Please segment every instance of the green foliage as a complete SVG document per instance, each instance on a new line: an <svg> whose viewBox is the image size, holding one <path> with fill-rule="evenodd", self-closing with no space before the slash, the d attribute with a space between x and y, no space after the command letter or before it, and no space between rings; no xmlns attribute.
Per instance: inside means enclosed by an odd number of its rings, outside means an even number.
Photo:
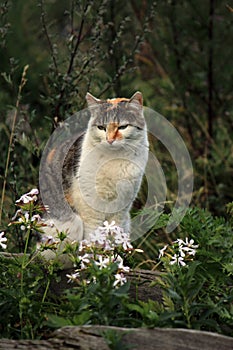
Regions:
<svg viewBox="0 0 233 350"><path fill-rule="evenodd" d="M129 350L134 348L134 345L126 345L122 340L123 337L126 332L117 332L116 330L112 330L108 329L109 330L102 331L101 334L105 340L107 344L111 350Z"/></svg>
<svg viewBox="0 0 233 350"><path fill-rule="evenodd" d="M42 264L34 263L32 258L30 258L24 254L23 256L10 259L11 258L0 255L1 265L0 299L1 299L0 305L1 311L0 322L1 336L6 338L8 337L16 339L23 338L35 339L41 334L46 318L46 314L47 310L53 310L56 306L54 297L51 294L49 303L44 301L47 297L48 288L52 279L56 279L56 275L54 271L49 271L44 268Z"/></svg>
<svg viewBox="0 0 233 350"><path fill-rule="evenodd" d="M47 326L58 328L62 325L78 325L89 324L123 326L129 322L127 312L127 302L129 298L128 294L129 284L127 283L116 289L113 285L114 279L114 274L117 268L113 265L110 269L104 269L97 271L93 271L89 274L95 277L96 282L88 282L84 279L82 283L77 287L74 287L68 291L64 300L64 304L60 306L59 313L58 315L48 314L48 320L46 323Z"/></svg>
<svg viewBox="0 0 233 350"><path fill-rule="evenodd" d="M233 161L232 144L232 78L233 72L231 63L232 51L230 40L232 36L232 11L223 2L205 1L163 1L156 1L155 13L150 26L151 31L146 34L146 39L137 57L140 73L133 82L140 85L145 97L146 104L168 118L181 134L185 141L192 157L195 173L195 190L192 202L199 206L206 207L216 214L224 215L224 205L233 200L232 193L229 189L233 187L232 178ZM176 188L171 181L174 176L175 170L168 158L168 152L164 152L163 148L156 144L157 148L156 154L165 172L169 174L166 180L171 185L170 189L173 194ZM142 24L146 8L142 6L140 1L135 1L134 10ZM222 40L223 36L227 40Z"/></svg>
<svg viewBox="0 0 233 350"><path fill-rule="evenodd" d="M57 243L47 241L40 249L52 249L55 253L54 259L46 263L38 258L38 252L34 254L35 248L31 247L31 256L26 253L30 244L30 236L34 230L40 229L40 222L35 220L36 205L35 189L31 193L31 202L20 205L22 209L30 210L31 214L24 223L25 212L18 213L19 221L14 221L11 226L27 225L27 230L23 230L25 245L23 254L10 258L6 255L0 255L1 262L0 303L1 310L0 327L2 336L13 338L39 338L56 328L68 325L81 325L96 324L129 327L178 327L211 331L233 336L232 330L233 324L233 292L232 288L233 276L232 263L233 259L232 210L232 202L228 206L229 220L222 217L213 217L209 212L196 208L188 210L175 235L180 237L173 242L164 240L165 247L160 250L161 240L158 245L154 239L154 245L160 253L160 258L157 253L153 260L148 261L161 273L151 285L156 285L160 288L162 295L162 301L143 301L129 299L129 282L116 283L116 276L123 261L112 260L112 252L104 253L102 260L98 260L101 253L100 246L80 245L78 255L76 246L59 248ZM59 283L57 270L61 267L60 259L63 253L68 254L76 266L75 273L67 276L71 284L68 288L55 297L52 286L54 282ZM106 341L111 343L114 349L121 343L121 338L112 338L111 334L106 334ZM133 253L125 259L133 265L137 266L137 255ZM163 228L162 221L166 227L165 217L169 218L169 214L164 214L158 227ZM114 226L108 225L105 230L114 230ZM143 252L143 259L147 261L147 252ZM58 235L63 241L66 236L62 233ZM7 244L14 237L8 236ZM108 255L108 262L101 264ZM23 195L20 203L26 199ZM1 242L7 241L1 237Z"/></svg>
<svg viewBox="0 0 233 350"><path fill-rule="evenodd" d="M139 305L130 305L130 309L136 311L146 326L173 327L180 327L212 331L228 334L232 336L233 316L233 311L232 307L233 295L232 285L233 279L232 269L233 253L233 234L232 219L227 220L222 217L213 217L209 212L195 208L188 211L178 229L177 235L182 239L188 237L194 240L198 246L196 256L184 266L180 266L176 264L171 265L171 256L161 258L163 266L161 277L154 283L158 284L163 291L163 303L154 302L146 303L139 302Z"/></svg>

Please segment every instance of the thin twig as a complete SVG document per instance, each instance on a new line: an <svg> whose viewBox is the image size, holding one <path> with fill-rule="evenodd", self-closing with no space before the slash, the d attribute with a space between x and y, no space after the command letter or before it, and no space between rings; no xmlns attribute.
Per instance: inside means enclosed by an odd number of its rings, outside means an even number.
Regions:
<svg viewBox="0 0 233 350"><path fill-rule="evenodd" d="M53 62L56 72L57 75L58 73L58 67L56 59L54 52L53 46L48 32L45 18L46 12L45 14L44 5L44 1L42 0L40 1L41 11L41 21L43 29L44 32L50 49Z"/></svg>
<svg viewBox="0 0 233 350"><path fill-rule="evenodd" d="M10 160L10 155L11 153L13 140L16 122L18 112L21 99L21 95L22 91L23 88L26 83L26 74L29 67L29 65L26 65L23 70L23 71L20 84L18 90L17 98L13 118L9 143L7 155L5 170L3 185L2 192L0 210L0 223L1 225L2 217L3 205L5 197L6 185Z"/></svg>
<svg viewBox="0 0 233 350"><path fill-rule="evenodd" d="M87 4L83 12L83 14L79 29L79 34L78 32L76 43L74 48L71 54L70 60L66 75L69 76L71 73L73 69L74 62L79 46L81 43L82 39L82 35L85 21L87 9L88 9L88 4ZM62 104L63 96L64 98L65 89L65 85L63 85L62 89L61 89L58 101L58 103L55 109L54 121L56 125L58 124L60 120L59 115L60 108ZM56 117L56 121L55 119Z"/></svg>

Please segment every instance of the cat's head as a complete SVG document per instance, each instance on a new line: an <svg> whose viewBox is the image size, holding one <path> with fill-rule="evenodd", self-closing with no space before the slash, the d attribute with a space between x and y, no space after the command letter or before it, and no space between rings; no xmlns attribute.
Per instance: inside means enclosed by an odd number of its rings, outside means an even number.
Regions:
<svg viewBox="0 0 233 350"><path fill-rule="evenodd" d="M101 100L93 96L89 93L87 93L86 98L89 110L90 110L91 116L88 126L88 130L93 139L97 143L103 143L113 145L119 145L122 143L128 142L131 140L136 140L142 137L146 128L145 120L143 114L143 98L141 92L136 92L130 99L124 98L116 98L104 100Z"/></svg>

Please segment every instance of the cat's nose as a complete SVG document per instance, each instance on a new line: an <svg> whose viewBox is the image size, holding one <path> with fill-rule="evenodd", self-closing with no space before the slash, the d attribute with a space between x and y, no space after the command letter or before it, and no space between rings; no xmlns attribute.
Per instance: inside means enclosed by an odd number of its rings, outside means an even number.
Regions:
<svg viewBox="0 0 233 350"><path fill-rule="evenodd" d="M107 141L110 145L111 144L114 142L114 139L107 139Z"/></svg>

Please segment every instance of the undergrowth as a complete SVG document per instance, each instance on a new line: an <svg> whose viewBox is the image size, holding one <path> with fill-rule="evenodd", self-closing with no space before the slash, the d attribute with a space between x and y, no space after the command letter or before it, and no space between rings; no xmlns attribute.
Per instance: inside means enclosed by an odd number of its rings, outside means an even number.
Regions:
<svg viewBox="0 0 233 350"><path fill-rule="evenodd" d="M67 235L59 232L56 239L42 233L41 228L45 225L40 216L41 208L37 204L37 190L34 189L16 201L19 208L9 227L0 237L2 250L7 250L8 245L13 252L18 245L14 235L15 227L19 227L22 232L24 250L11 258L7 252L0 254L1 263L0 302L1 311L0 322L1 336L14 339L23 338L35 339L47 336L53 329L67 325L92 325L97 324L129 327L178 327L210 331L233 336L233 268L232 203L227 206L228 218L214 217L207 211L196 208L189 209L174 235L179 238L163 238L163 245L158 233L164 230L171 214L162 214L155 225L160 229L152 229L145 242L144 238L131 244L128 235L113 223L106 223L95 231L89 242L85 241L66 245L62 250L58 248ZM162 299L157 301L143 301L129 297L130 282L126 279L128 271L141 265L141 258L149 267L161 273L152 283L151 287L156 284L162 293ZM59 292L54 293L60 282L61 274L61 257L68 256L74 267L66 274L66 287ZM45 261L41 254L47 250L51 250L56 254L52 261ZM42 234L42 247L36 248L35 234ZM153 246L153 252L148 252L148 246Z"/></svg>

